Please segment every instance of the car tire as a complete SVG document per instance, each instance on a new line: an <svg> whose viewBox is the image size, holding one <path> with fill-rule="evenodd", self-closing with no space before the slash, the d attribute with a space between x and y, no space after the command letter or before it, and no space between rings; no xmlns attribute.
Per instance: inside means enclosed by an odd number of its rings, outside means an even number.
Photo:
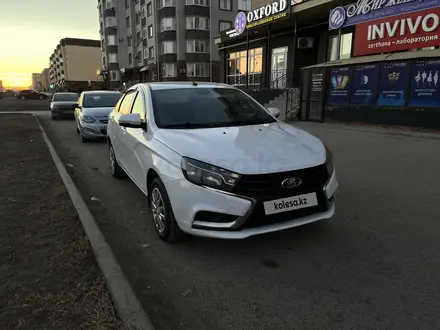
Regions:
<svg viewBox="0 0 440 330"><path fill-rule="evenodd" d="M21 101L22 100L25 100L26 99L25 96L20 96Z"/></svg>
<svg viewBox="0 0 440 330"><path fill-rule="evenodd" d="M76 123L76 133L79 134L80 132L79 128L78 127Z"/></svg>
<svg viewBox="0 0 440 330"><path fill-rule="evenodd" d="M176 242L181 240L185 237L185 233L181 230L176 221L166 189L159 177L155 177L152 181L149 187L149 196L150 208L152 212L154 227L155 225L156 232L161 239L167 242Z"/></svg>
<svg viewBox="0 0 440 330"><path fill-rule="evenodd" d="M56 115L52 114L51 117L52 120L57 120L58 118Z"/></svg>
<svg viewBox="0 0 440 330"><path fill-rule="evenodd" d="M84 143L89 142L89 139L85 137L81 130L80 131L79 133L81 142Z"/></svg>
<svg viewBox="0 0 440 330"><path fill-rule="evenodd" d="M116 178L117 179L121 179L127 176L125 172L120 166L117 161L114 151L114 150L111 144L109 144L109 152L110 168L112 176Z"/></svg>
<svg viewBox="0 0 440 330"><path fill-rule="evenodd" d="M44 98L41 94L38 98L41 100L45 99Z"/></svg>

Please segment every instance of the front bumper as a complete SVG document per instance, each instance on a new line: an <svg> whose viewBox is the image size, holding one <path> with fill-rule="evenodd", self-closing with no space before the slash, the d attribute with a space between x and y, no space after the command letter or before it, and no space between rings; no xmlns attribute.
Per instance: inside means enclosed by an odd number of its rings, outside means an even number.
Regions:
<svg viewBox="0 0 440 330"><path fill-rule="evenodd" d="M184 179L165 184L170 199L174 214L180 228L185 232L192 235L216 238L233 239L241 239L256 235L292 228L317 221L331 218L335 212L334 197L338 184L335 170L322 188L316 192L320 204L316 207L306 208L298 210L283 212L276 215L265 216L262 206L264 201L228 193L195 185ZM204 221L203 216L209 215L209 221ZM220 219L218 221L212 219Z"/></svg>
<svg viewBox="0 0 440 330"><path fill-rule="evenodd" d="M69 108L52 108L51 111L52 115L57 116L74 116L74 111L71 107Z"/></svg>

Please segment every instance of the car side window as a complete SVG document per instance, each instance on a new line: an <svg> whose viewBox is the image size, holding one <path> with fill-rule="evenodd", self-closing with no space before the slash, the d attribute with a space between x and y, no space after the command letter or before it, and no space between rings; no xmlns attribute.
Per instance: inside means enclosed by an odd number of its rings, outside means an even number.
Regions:
<svg viewBox="0 0 440 330"><path fill-rule="evenodd" d="M141 118L141 120L145 122L146 114L145 104L143 96L144 95L140 92L138 92L135 99L131 112L132 113L139 113Z"/></svg>
<svg viewBox="0 0 440 330"><path fill-rule="evenodd" d="M129 114L131 110L133 102L136 96L137 92L136 90L132 90L128 92L123 99L119 109L119 113L124 114Z"/></svg>

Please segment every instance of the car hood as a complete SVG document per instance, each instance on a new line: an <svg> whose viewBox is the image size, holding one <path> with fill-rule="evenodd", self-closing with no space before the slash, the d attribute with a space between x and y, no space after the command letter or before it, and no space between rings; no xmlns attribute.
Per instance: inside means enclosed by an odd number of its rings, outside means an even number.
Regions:
<svg viewBox="0 0 440 330"><path fill-rule="evenodd" d="M84 114L97 118L108 117L108 116L113 109L115 107L102 107L98 108L83 108Z"/></svg>
<svg viewBox="0 0 440 330"><path fill-rule="evenodd" d="M178 130L170 129L158 129L155 133L155 138L182 156L193 158L202 161L242 174L274 173L316 166L325 163L326 153L323 143L317 138L304 131L286 123L277 122L269 124L234 127Z"/></svg>

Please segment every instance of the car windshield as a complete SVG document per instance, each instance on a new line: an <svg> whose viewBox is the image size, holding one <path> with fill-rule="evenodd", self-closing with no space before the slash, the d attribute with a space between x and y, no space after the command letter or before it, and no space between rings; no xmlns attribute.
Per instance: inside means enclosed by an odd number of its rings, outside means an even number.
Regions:
<svg viewBox="0 0 440 330"><path fill-rule="evenodd" d="M64 93L66 94L55 94L53 97L53 101L58 102L68 101L72 101L74 102L78 100L78 95L76 94L70 94Z"/></svg>
<svg viewBox="0 0 440 330"><path fill-rule="evenodd" d="M91 94L85 94L84 97L83 106L87 108L109 107L114 107L119 100L121 96L121 93L95 93Z"/></svg>
<svg viewBox="0 0 440 330"><path fill-rule="evenodd" d="M252 125L271 123L277 121L267 113L261 105L254 101L243 92L234 88L216 88L194 87L192 88L187 88L156 90L152 91L152 95L154 104L154 112L156 124L159 128L193 128L222 127Z"/></svg>

